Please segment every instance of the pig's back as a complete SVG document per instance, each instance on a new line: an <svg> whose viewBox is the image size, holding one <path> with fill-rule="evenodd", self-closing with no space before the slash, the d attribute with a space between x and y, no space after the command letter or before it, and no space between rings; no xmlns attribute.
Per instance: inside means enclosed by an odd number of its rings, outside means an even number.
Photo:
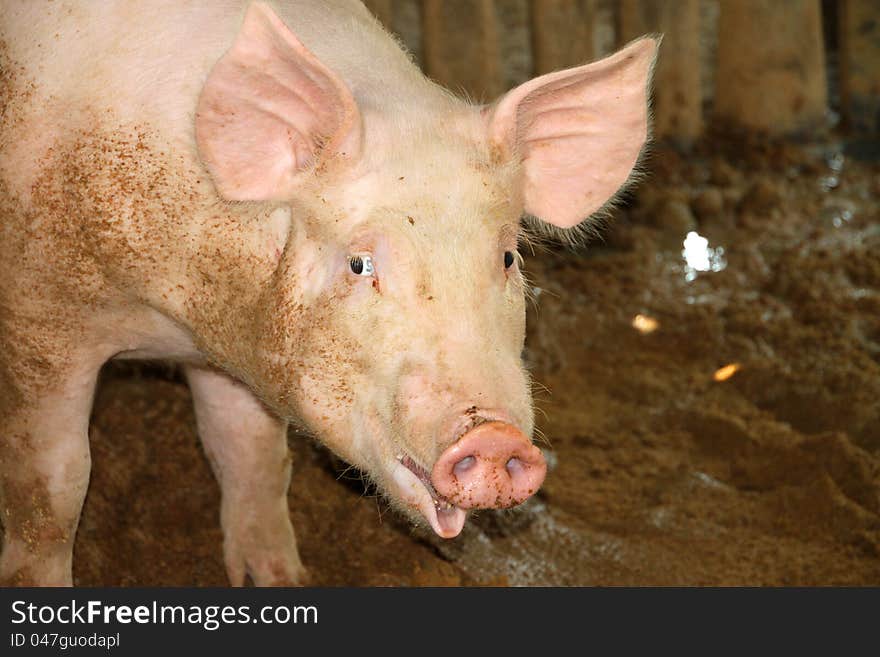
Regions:
<svg viewBox="0 0 880 657"><path fill-rule="evenodd" d="M63 129L65 123L89 121L83 110L110 110L135 122L144 122L160 126L169 138L183 140L192 147L192 125L197 98L212 66L232 44L248 4L245 0L155 0L148 2L36 2L32 0L6 0L0 18L0 61L12 64L15 79L26 84L17 90L42 117L41 133ZM359 1L350 0L289 0L269 3L306 46L347 82L363 108L393 111L395 102L412 108L415 99L439 93L423 77ZM46 110L52 106L58 111L50 118Z"/></svg>

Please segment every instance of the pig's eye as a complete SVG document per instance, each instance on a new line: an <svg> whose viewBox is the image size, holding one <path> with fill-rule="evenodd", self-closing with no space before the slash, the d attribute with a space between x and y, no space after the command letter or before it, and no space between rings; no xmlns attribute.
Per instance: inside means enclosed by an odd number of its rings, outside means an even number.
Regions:
<svg viewBox="0 0 880 657"><path fill-rule="evenodd" d="M359 276L372 277L375 271L371 257L366 255L354 255L349 257L349 265L351 272Z"/></svg>
<svg viewBox="0 0 880 657"><path fill-rule="evenodd" d="M514 263L515 259L513 252L507 250L504 254L504 265L505 269L509 269Z"/></svg>

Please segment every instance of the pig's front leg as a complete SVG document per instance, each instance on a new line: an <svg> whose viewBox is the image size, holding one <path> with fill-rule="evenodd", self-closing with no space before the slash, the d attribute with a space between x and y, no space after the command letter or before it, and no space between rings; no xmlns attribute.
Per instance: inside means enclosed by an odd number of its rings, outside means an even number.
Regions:
<svg viewBox="0 0 880 657"><path fill-rule="evenodd" d="M60 362L29 360L5 352L6 361L0 364L0 438L0 519L4 528L2 553L0 557L0 586L72 586L72 560L75 535L90 476L90 455L88 435L89 418L98 370L103 359L79 358L71 351L69 357ZM34 362L40 362L41 368L32 367Z"/></svg>
<svg viewBox="0 0 880 657"><path fill-rule="evenodd" d="M290 457L287 442L287 424L271 414L243 384L216 370L187 366L186 373L193 395L199 434L220 484L222 493L221 522L224 533L224 557L230 582L236 586L244 585L247 574L257 586L288 586L305 584L306 573L299 556L288 509L287 496L291 473Z"/></svg>

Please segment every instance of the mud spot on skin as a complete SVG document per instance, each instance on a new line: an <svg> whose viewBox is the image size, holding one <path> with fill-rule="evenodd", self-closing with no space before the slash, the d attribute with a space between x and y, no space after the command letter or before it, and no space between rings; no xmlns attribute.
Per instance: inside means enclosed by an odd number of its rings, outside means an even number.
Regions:
<svg viewBox="0 0 880 657"><path fill-rule="evenodd" d="M6 43L0 39L0 125L5 120L6 114L11 100L14 81L14 73L9 61L7 53L8 51Z"/></svg>
<svg viewBox="0 0 880 657"><path fill-rule="evenodd" d="M476 406L471 406L466 410L464 414L468 419L461 433L461 437L480 425L491 421L490 419L479 415L477 415L478 409Z"/></svg>
<svg viewBox="0 0 880 657"><path fill-rule="evenodd" d="M25 566L18 569L8 577L0 581L0 587L28 587L37 586L38 583L31 570L30 567Z"/></svg>
<svg viewBox="0 0 880 657"><path fill-rule="evenodd" d="M9 58L7 42L0 40L0 126L15 124L13 118L15 111L28 102L33 96L35 89L33 81L23 77L20 72L24 68Z"/></svg>
<svg viewBox="0 0 880 657"><path fill-rule="evenodd" d="M89 340L101 340L93 334L106 328L109 313L127 315L150 306L191 332L194 341L213 363L253 381L260 375L253 371L253 348L261 339L256 329L265 310L257 304L276 263L273 250L265 248L258 224L271 209L262 205L220 205L198 165L173 152L148 125L123 125L108 113L95 109L88 128L56 136L44 153L38 155L39 167L34 181L17 181L19 191L13 192L6 180L0 181L7 236L0 246L6 255L15 254L15 270L9 272L0 294L11 300L1 309L20 308L24 298L33 306L30 320L20 312L0 318L7 346L7 376L32 397L44 381L63 369L72 344L87 350ZM50 327L38 325L47 315L56 318Z"/></svg>
<svg viewBox="0 0 880 657"><path fill-rule="evenodd" d="M70 539L70 530L59 526L55 517L45 479L38 477L23 482L7 477L2 480L2 514L5 536L20 540L25 543L29 551L34 554L54 544L63 543Z"/></svg>

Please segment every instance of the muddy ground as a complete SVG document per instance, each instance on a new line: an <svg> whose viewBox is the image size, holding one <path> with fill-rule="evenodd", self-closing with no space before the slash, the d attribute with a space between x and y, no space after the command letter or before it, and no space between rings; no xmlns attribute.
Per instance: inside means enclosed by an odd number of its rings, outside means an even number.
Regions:
<svg viewBox="0 0 880 657"><path fill-rule="evenodd" d="M351 474L339 478L344 466L306 437L291 435L294 474L290 503L303 558L318 585L747 585L880 584L880 166L844 155L839 145L773 146L727 142L709 144L686 156L662 149L650 161L651 179L588 248L576 254L557 249L525 256L537 299L529 314L527 358L536 379L550 390L536 398L551 468L543 490L520 510L480 513L456 540L445 542L409 528ZM218 517L219 492L197 440L189 392L171 368L111 366L104 372L92 422L93 477L76 544L74 580L80 585L225 585ZM682 242L692 229L708 239L708 251L688 253L697 269L685 266ZM724 382L713 378L718 369L735 363L739 368Z"/></svg>

